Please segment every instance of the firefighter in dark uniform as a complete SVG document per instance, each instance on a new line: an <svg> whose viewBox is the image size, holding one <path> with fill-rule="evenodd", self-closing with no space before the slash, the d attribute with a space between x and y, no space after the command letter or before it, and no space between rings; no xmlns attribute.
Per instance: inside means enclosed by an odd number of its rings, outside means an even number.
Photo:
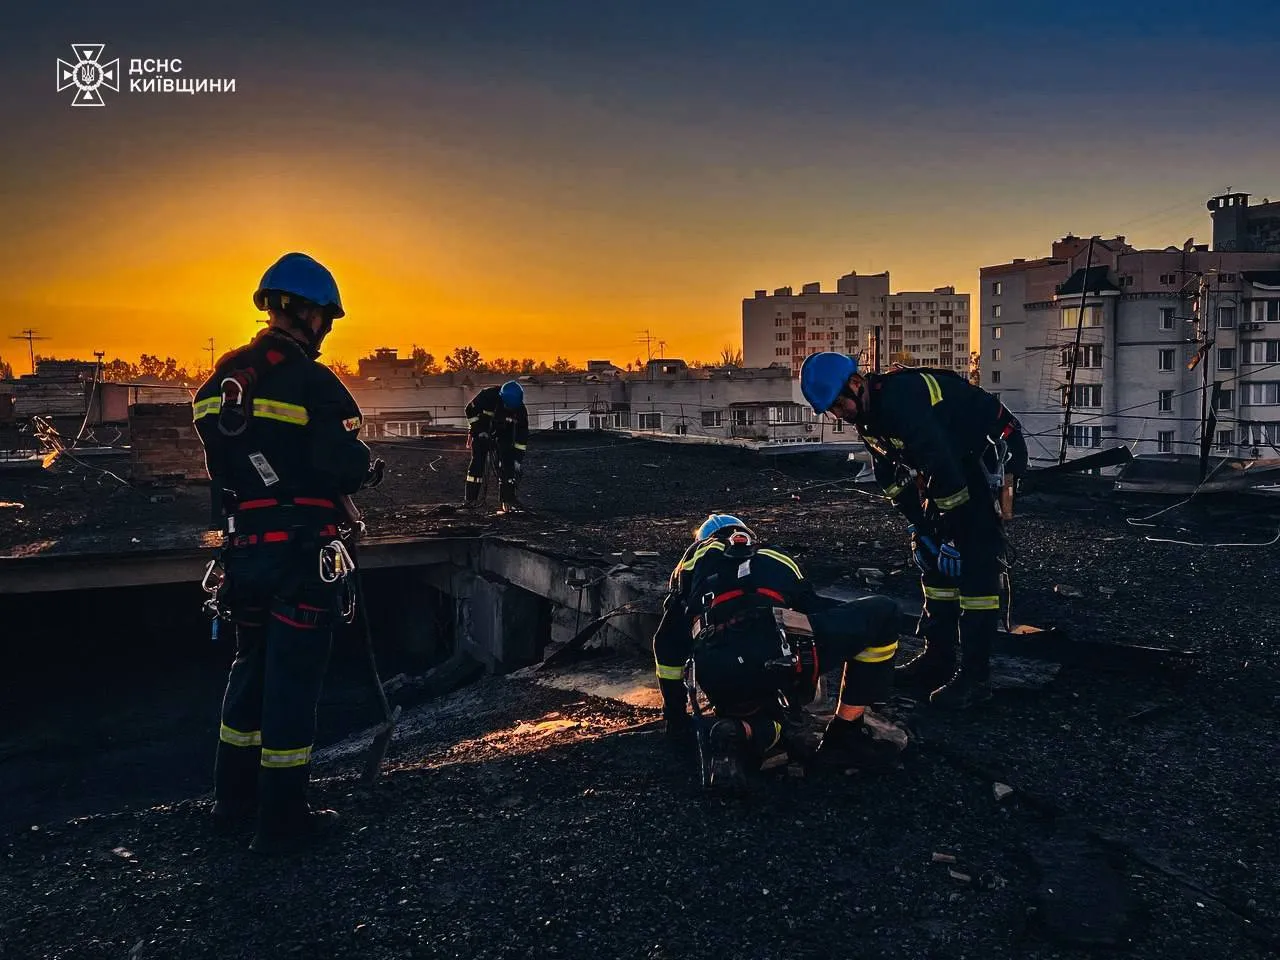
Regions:
<svg viewBox="0 0 1280 960"><path fill-rule="evenodd" d="M818 414L830 412L855 426L872 456L876 477L895 506L908 520L913 558L921 570L925 601L920 630L927 644L920 655L899 668L907 685L931 690L930 702L947 709L963 709L990 698L989 660L1000 617L999 583L1006 542L997 497L1006 472L1016 477L1026 472L1027 449L1019 422L996 398L949 370L904 367L885 374L860 373L857 358L830 352L808 356L801 370L802 392ZM957 643L961 661L956 668Z"/></svg>
<svg viewBox="0 0 1280 960"><path fill-rule="evenodd" d="M783 738L788 718L780 707L779 691L796 706L810 701L820 672L844 663L838 709L826 729L814 758L819 764L882 769L898 751L891 744L874 738L864 723L865 707L889 698L897 643L897 605L890 599L876 596L844 603L819 596L796 562L785 553L759 545L752 531L736 516L712 513L694 532L694 539L671 574L662 619L652 641L668 736L678 742L687 739L692 727L683 672L691 657L696 683L714 707L716 718L709 731L711 789L742 790L746 776ZM779 609L806 615L814 640L806 656L786 656L776 613ZM794 758L808 759L801 744L783 742Z"/></svg>
<svg viewBox="0 0 1280 960"><path fill-rule="evenodd" d="M500 482L500 509L507 511L516 509L516 485L522 470L522 464L527 448L529 430L527 409L524 405L524 391L519 383L513 380L500 385L484 388L475 395L465 408L469 429L468 444L472 452L466 475L464 504L469 507L477 503L483 485L485 465L489 456L496 456Z"/></svg>
<svg viewBox="0 0 1280 960"><path fill-rule="evenodd" d="M222 562L226 578L216 598L235 627L236 650L224 698L215 766L214 824L225 830L257 820L251 849L266 854L296 849L337 822L333 810L311 810L306 798L318 702L335 626L341 582L324 582L319 557L338 537L347 495L381 481L383 466L358 437L362 416L354 399L335 374L315 360L334 320L344 315L335 281L327 269L303 253L289 253L268 269L252 299L269 317L269 325L248 344L223 356L194 399L194 419L205 450L214 501L214 523L224 531Z"/></svg>

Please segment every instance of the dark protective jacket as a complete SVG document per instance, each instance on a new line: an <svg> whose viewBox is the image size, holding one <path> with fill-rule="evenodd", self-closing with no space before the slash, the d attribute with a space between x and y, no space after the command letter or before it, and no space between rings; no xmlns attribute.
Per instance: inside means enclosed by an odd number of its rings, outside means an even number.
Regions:
<svg viewBox="0 0 1280 960"><path fill-rule="evenodd" d="M990 442L1020 428L1016 420L995 397L950 370L923 368L905 368L885 374L868 374L870 402L856 425L872 457L876 479L894 504L912 523L922 522L921 493L928 497L940 512L963 516L970 506L966 464L981 455ZM911 477L912 469L920 476L922 490Z"/></svg>
<svg viewBox="0 0 1280 960"><path fill-rule="evenodd" d="M223 513L232 513L244 501L303 498L337 502L346 495L356 492L368 477L371 451L358 437L363 418L355 399L334 373L308 355L302 346L284 333L267 328L250 343L221 357L213 374L198 391L193 404L196 429L205 448L206 462L218 504L220 492ZM244 418L223 407L223 381L231 377L245 387Z"/></svg>
<svg viewBox="0 0 1280 960"><path fill-rule="evenodd" d="M717 626L759 607L786 607L809 615L830 602L819 596L796 562L783 552L759 546L746 557L717 537L691 544L672 571L662 619L653 639L656 668L667 712L683 713L686 698L682 672L694 649L693 630L699 620Z"/></svg>
<svg viewBox="0 0 1280 960"><path fill-rule="evenodd" d="M510 444L516 462L521 462L527 448L529 429L527 409L522 403L513 409L507 407L502 403L499 386L490 386L479 391L466 406L465 410L468 421L470 434L473 439L482 432L488 434L496 440Z"/></svg>

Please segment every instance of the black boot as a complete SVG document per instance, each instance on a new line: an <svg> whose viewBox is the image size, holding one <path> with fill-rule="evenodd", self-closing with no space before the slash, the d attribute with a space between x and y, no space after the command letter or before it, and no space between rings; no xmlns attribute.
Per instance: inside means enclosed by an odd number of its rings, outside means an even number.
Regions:
<svg viewBox="0 0 1280 960"><path fill-rule="evenodd" d="M482 484L479 482L469 480L465 482L464 501L464 507L472 507L476 505L480 495Z"/></svg>
<svg viewBox="0 0 1280 960"><path fill-rule="evenodd" d="M924 646L920 652L894 669L894 685L899 689L924 695L946 683L956 672L957 639L953 636L945 640L939 635L942 631L934 631L934 638L925 637Z"/></svg>
<svg viewBox="0 0 1280 960"><path fill-rule="evenodd" d="M312 810L305 799L305 789L309 776L310 764L282 769L262 768L260 776L260 801L257 832L249 848L254 852L269 855L298 852L333 832L340 820L338 812L328 809Z"/></svg>
<svg viewBox="0 0 1280 960"><path fill-rule="evenodd" d="M990 657L1000 611L970 611L962 615L960 628L961 636L961 666L948 683L933 692L929 699L932 705L946 710L963 711L990 700L992 696L990 685Z"/></svg>
<svg viewBox="0 0 1280 960"><path fill-rule="evenodd" d="M852 722L836 717L828 724L814 758L821 766L842 769L856 769L867 772L876 772L888 769L895 765L900 752L896 744L876 738L861 718Z"/></svg>
<svg viewBox="0 0 1280 960"><path fill-rule="evenodd" d="M712 791L728 795L743 795L747 787L743 755L746 745L746 734L740 721L726 718L714 722L707 737L710 754L708 763L709 771L708 788Z"/></svg>
<svg viewBox="0 0 1280 960"><path fill-rule="evenodd" d="M219 740L215 761L214 803L212 813L214 828L218 833L231 833L251 825L257 809L260 748L235 746Z"/></svg>

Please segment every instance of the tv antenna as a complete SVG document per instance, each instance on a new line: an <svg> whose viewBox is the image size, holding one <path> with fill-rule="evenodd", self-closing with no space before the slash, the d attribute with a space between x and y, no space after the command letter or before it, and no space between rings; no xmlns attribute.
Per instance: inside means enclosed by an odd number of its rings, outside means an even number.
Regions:
<svg viewBox="0 0 1280 960"><path fill-rule="evenodd" d="M646 329L643 336L638 338L636 342L640 342L646 344L647 360L651 361L653 359L652 348L652 344L658 339L651 335L650 331ZM657 341L661 343L663 341Z"/></svg>
<svg viewBox="0 0 1280 960"><path fill-rule="evenodd" d="M35 340L46 340L51 338L39 335L32 329L25 329L18 335L12 335L9 339L22 340L28 341L31 371L34 376L35 370L34 349L33 344Z"/></svg>

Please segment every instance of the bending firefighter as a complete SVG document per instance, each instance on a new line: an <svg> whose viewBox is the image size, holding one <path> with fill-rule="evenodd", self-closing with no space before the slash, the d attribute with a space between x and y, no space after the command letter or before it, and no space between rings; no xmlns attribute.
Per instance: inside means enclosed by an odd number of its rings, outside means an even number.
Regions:
<svg viewBox="0 0 1280 960"><path fill-rule="evenodd" d="M335 375L315 360L334 320L344 315L336 284L330 272L305 254L289 253L267 270L252 301L269 315L269 326L251 342L221 358L212 376L196 394L193 417L204 447L214 501L214 523L225 532L222 559L226 577L214 600L235 626L236 648L223 703L215 769L214 823L224 830L257 821L251 849L268 854L298 846L338 820L334 810L310 810L306 797L317 708L343 586L342 578L322 576L323 555L339 552L344 497L381 480L383 465L358 437L362 416L354 399Z"/></svg>
<svg viewBox="0 0 1280 960"><path fill-rule="evenodd" d="M503 511L516 509L516 486L522 470L522 463L527 447L529 428L523 388L515 380L480 390L467 405L465 410L469 426L468 445L473 453L467 469L465 488L465 506L476 505L483 486L486 463L490 456L496 457L500 484L500 506Z"/></svg>
<svg viewBox="0 0 1280 960"><path fill-rule="evenodd" d="M759 545L746 523L732 515L712 514L695 530L694 539L671 574L663 617L652 641L669 737L684 741L693 730L684 675L690 659L696 684L712 704L716 718L702 744L712 789L742 790L748 769L757 768L767 752L781 743L795 759L806 760L804 744L794 729L794 712L812 699L819 672L844 663L838 710L825 731L815 757L819 763L864 768L882 767L898 754L894 745L875 739L862 721L866 706L887 699L892 686L893 660L897 647L897 605L888 598L874 597L843 603L820 597L791 556ZM802 624L794 636L780 624Z"/></svg>
<svg viewBox="0 0 1280 960"><path fill-rule="evenodd" d="M802 392L817 413L832 413L855 426L871 454L877 479L894 505L908 520L913 558L920 569L925 599L920 631L925 639L924 652L900 668L900 680L931 692L929 701L943 708L962 709L989 698L989 661L999 619L999 586L1005 543L997 496L1006 472L1017 477L1026 471L1027 451L1020 424L996 398L949 370L904 367L885 374L861 373L856 358L829 352L808 356L801 370Z"/></svg>

